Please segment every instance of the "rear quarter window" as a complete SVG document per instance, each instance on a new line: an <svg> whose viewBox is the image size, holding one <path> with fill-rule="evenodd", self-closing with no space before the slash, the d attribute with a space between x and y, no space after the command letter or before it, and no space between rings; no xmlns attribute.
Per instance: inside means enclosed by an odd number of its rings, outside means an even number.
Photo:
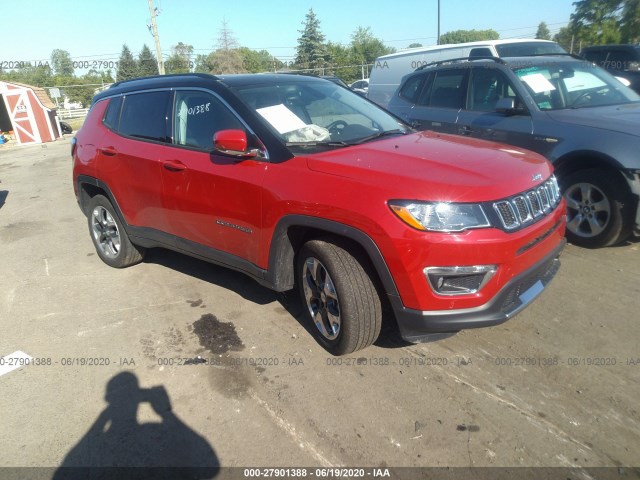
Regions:
<svg viewBox="0 0 640 480"><path fill-rule="evenodd" d="M103 118L103 123L109 128L117 131L121 109L122 103L122 97L116 97L110 99L108 104L107 109Z"/></svg>
<svg viewBox="0 0 640 480"><path fill-rule="evenodd" d="M425 75L417 75L408 79L402 87L399 93L400 97L404 98L412 103L415 103L423 80L425 77Z"/></svg>
<svg viewBox="0 0 640 480"><path fill-rule="evenodd" d="M118 128L118 132L123 135L142 139L169 143L171 142L170 131L170 123L168 113L172 98L172 94L166 90L159 92L153 92L129 94L124 97L120 120Z"/></svg>

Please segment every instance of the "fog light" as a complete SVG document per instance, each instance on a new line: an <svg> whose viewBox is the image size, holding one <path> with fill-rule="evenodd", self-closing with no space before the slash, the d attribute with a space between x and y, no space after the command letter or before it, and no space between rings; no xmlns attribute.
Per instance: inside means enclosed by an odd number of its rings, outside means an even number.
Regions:
<svg viewBox="0 0 640 480"><path fill-rule="evenodd" d="M424 269L424 273L433 291L440 295L457 295L474 294L481 290L497 271L497 265L480 265L476 266L436 267L428 267Z"/></svg>

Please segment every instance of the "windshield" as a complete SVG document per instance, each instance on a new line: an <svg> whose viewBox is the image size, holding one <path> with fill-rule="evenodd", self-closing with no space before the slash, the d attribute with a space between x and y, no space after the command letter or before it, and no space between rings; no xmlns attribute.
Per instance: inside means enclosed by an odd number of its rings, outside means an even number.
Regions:
<svg viewBox="0 0 640 480"><path fill-rule="evenodd" d="M523 68L514 68L514 72L520 79L528 90L540 110L557 110L569 108L579 108L632 103L640 101L640 96L602 69L589 62L571 61L573 62L549 62Z"/></svg>
<svg viewBox="0 0 640 480"><path fill-rule="evenodd" d="M500 57L513 57L537 55L550 54L558 54L567 53L561 46L554 42L515 42L517 43L497 44L495 47Z"/></svg>
<svg viewBox="0 0 640 480"><path fill-rule="evenodd" d="M397 119L358 95L331 82L302 82L284 78L276 83L239 86L233 88L237 95L264 120L270 129L290 147L308 148L321 148L346 146L364 142L387 135L408 133L409 128Z"/></svg>

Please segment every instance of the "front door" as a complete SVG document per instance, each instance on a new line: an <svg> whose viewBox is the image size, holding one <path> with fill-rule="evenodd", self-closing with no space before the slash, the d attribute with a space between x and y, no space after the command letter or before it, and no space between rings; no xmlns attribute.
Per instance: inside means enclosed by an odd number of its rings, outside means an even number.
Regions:
<svg viewBox="0 0 640 480"><path fill-rule="evenodd" d="M172 234L205 247L246 259L253 263L257 262L262 213L262 187L268 164L264 160L247 159L243 160L217 153L213 150L213 137L215 132L226 129L241 129L246 131L246 127L223 101L211 92L199 90L177 90L175 99L173 116L174 132L174 146L165 150L160 162L162 167L164 207Z"/></svg>

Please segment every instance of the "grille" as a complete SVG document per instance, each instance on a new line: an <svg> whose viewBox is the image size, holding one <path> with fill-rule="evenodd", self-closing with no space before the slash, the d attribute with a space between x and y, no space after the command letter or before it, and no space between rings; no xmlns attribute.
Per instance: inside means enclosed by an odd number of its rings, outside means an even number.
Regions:
<svg viewBox="0 0 640 480"><path fill-rule="evenodd" d="M558 204L561 198L559 188L554 175L545 182L536 188L522 193L511 198L494 202L493 206L498 215L503 226L507 230L513 230L520 227L523 227L540 219L551 212Z"/></svg>
<svg viewBox="0 0 640 480"><path fill-rule="evenodd" d="M458 291L475 291L479 289L481 283L484 278L485 274L483 272L482 274L464 275L446 278L443 285L445 287L449 290Z"/></svg>

